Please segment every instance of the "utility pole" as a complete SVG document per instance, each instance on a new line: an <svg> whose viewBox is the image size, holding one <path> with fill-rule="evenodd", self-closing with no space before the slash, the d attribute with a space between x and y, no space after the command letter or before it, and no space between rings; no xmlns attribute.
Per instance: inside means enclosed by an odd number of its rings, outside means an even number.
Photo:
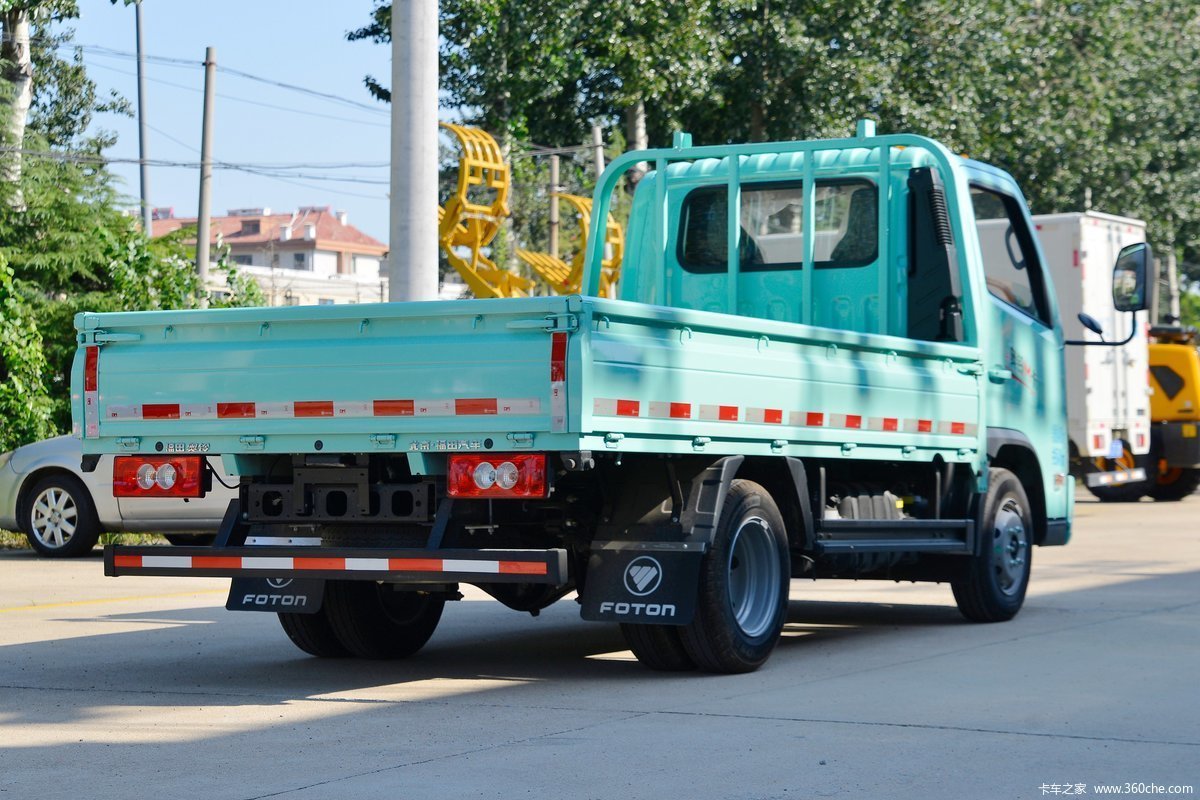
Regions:
<svg viewBox="0 0 1200 800"><path fill-rule="evenodd" d="M145 65L143 39L142 0L136 0L135 5L136 46L137 66L137 88L139 132L140 192L142 212L144 234L149 237L152 231L152 210L149 193L148 158L148 140L146 112Z"/></svg>
<svg viewBox="0 0 1200 800"><path fill-rule="evenodd" d="M438 295L438 247L436 218L438 175L438 0L407 0L393 4L392 23L391 207L389 239L389 300L394 301L435 300Z"/></svg>
<svg viewBox="0 0 1200 800"><path fill-rule="evenodd" d="M559 258L560 209L559 193L560 167L560 155L550 155L550 201L549 224L549 255L553 258Z"/></svg>
<svg viewBox="0 0 1200 800"><path fill-rule="evenodd" d="M1168 307L1170 318L1170 324L1175 325L1181 324L1181 303L1178 276L1178 270L1174 242L1167 251L1167 281ZM1151 324L1157 324L1158 320L1153 320Z"/></svg>
<svg viewBox="0 0 1200 800"><path fill-rule="evenodd" d="M201 170L199 192L199 204L196 257L202 297L201 305L206 307L208 270L210 255L210 232L213 120L216 63L215 48L210 46L206 49L203 116L201 150Z"/></svg>

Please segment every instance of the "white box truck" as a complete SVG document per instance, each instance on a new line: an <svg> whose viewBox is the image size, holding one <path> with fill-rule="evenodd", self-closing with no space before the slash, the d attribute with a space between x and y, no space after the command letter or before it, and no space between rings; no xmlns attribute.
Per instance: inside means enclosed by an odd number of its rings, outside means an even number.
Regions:
<svg viewBox="0 0 1200 800"><path fill-rule="evenodd" d="M1074 471L1084 479L1090 491L1102 500L1137 501L1143 490L1135 485L1145 479L1145 461L1150 448L1150 390L1148 374L1148 311L1141 311L1134 318L1132 336L1126 345L1115 347L1067 347L1065 355L1068 407L1068 428ZM1056 288L1064 333L1068 340L1098 339L1094 334L1087 332L1077 316L1081 311L1102 324L1106 340L1121 341L1131 333L1128 315L1114 311L1112 301L1112 265L1123 246L1146 241L1146 224L1140 220L1092 211L1033 216L1037 235Z"/></svg>

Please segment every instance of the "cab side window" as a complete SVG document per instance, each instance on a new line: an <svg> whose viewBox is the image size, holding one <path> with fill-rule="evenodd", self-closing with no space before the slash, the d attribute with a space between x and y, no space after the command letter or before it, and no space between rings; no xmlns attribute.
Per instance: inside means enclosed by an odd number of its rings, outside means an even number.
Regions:
<svg viewBox="0 0 1200 800"><path fill-rule="evenodd" d="M1030 231L1021 212L1019 202L1013 197L972 184L971 196L979 237L987 288L993 296L1045 324L1049 325L1049 312L1042 275Z"/></svg>

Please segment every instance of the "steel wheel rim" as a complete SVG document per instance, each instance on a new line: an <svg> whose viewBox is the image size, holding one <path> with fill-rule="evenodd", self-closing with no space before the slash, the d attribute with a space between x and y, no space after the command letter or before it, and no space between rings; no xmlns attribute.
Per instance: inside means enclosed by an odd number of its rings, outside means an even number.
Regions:
<svg viewBox="0 0 1200 800"><path fill-rule="evenodd" d="M754 638L762 635L770 630L777 610L781 567L777 556L775 540L768 522L756 516L745 519L734 534L726 567L728 576L729 598L731 609L737 625L747 637Z"/></svg>
<svg viewBox="0 0 1200 800"><path fill-rule="evenodd" d="M40 544L51 549L60 549L68 544L76 532L78 519L78 506L70 493L59 487L51 486L42 491L34 500L30 512L30 525L33 535Z"/></svg>
<svg viewBox="0 0 1200 800"><path fill-rule="evenodd" d="M1020 592L1027 566L1029 541L1022 508L1015 498L1009 497L1004 500L996 514L993 527L993 566L998 590L1006 596L1013 596Z"/></svg>

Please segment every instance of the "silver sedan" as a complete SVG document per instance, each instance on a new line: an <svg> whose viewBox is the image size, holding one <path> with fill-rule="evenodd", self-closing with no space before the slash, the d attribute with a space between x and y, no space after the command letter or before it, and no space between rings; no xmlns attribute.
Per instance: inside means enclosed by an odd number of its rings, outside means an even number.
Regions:
<svg viewBox="0 0 1200 800"><path fill-rule="evenodd" d="M113 497L113 456L102 456L95 471L86 474L81 468L82 453L80 440L68 435L26 445L11 452L0 453L0 528L24 532L33 548L44 556L60 557L84 555L92 550L102 532L162 532L174 544L200 543L211 539L219 527L229 501L236 498L236 489L227 488L214 479L212 490L202 499ZM221 482L237 487L238 478L225 475L219 456L208 459Z"/></svg>

